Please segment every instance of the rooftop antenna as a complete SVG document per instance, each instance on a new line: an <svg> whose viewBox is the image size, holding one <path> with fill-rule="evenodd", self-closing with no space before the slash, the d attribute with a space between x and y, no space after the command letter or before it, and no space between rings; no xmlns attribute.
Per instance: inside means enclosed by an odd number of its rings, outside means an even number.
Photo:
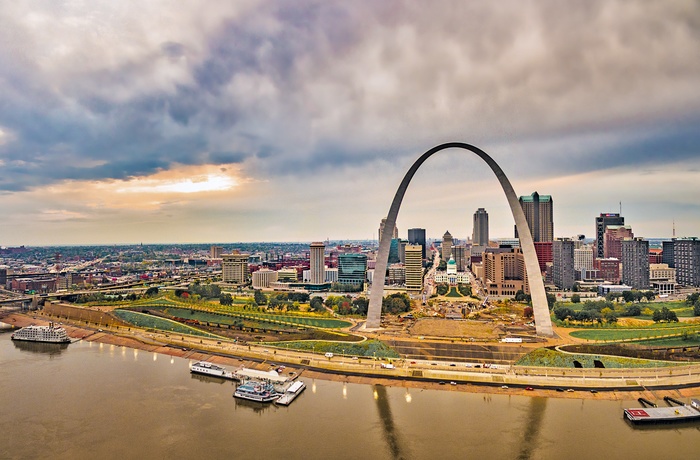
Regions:
<svg viewBox="0 0 700 460"><path fill-rule="evenodd" d="M621 200L619 203L619 213L621 217L622 214L622 209Z"/></svg>
<svg viewBox="0 0 700 460"><path fill-rule="evenodd" d="M673 221L673 230L672 234L674 239L676 238L675 223L675 218Z"/></svg>

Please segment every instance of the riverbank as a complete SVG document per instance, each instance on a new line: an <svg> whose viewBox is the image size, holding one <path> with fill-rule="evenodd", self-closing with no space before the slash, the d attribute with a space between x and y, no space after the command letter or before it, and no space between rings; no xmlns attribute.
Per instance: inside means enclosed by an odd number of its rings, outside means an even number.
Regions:
<svg viewBox="0 0 700 460"><path fill-rule="evenodd" d="M628 400L642 397L652 400L659 400L666 396L685 398L700 396L700 366L687 366L671 370L648 369L642 370L606 370L606 378L589 372L577 375L574 369L517 369L500 367L496 369L456 369L445 363L412 363L402 362L394 369L383 369L377 361L366 359L354 360L349 357L326 358L322 356L288 350L274 349L262 345L243 345L184 336L153 333L133 328L119 328L113 331L96 330L71 324L63 324L71 338L136 349L194 360L204 359L229 367L245 367L266 370L283 363L288 366L285 372L303 373L306 378L372 385L380 385L418 389L435 389L476 393L583 399ZM2 320L17 327L33 324L48 324L50 317L13 314Z"/></svg>

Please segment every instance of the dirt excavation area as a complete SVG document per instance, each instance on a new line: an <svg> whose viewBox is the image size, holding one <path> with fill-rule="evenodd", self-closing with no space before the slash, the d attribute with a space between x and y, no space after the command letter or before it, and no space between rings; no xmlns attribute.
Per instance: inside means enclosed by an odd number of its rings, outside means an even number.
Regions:
<svg viewBox="0 0 700 460"><path fill-rule="evenodd" d="M504 332L503 326L492 322L466 321L456 321L437 318L424 318L416 321L409 329L410 334L414 336L439 337L450 337L471 338L479 340L492 340L497 341Z"/></svg>

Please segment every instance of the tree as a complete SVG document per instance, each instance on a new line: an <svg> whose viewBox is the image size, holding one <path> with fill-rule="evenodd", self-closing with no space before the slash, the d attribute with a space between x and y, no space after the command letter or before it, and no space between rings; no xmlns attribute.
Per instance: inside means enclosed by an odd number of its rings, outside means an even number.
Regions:
<svg viewBox="0 0 700 460"><path fill-rule="evenodd" d="M531 300L530 296L525 294L523 290L521 289L517 291L515 295L514 300L518 302L530 302Z"/></svg>
<svg viewBox="0 0 700 460"><path fill-rule="evenodd" d="M626 302L632 302L637 299L636 298L635 293L632 291L623 291L622 294L623 300Z"/></svg>
<svg viewBox="0 0 700 460"><path fill-rule="evenodd" d="M470 285L466 284L459 283L457 287L459 293L465 296L471 296L472 292L472 289Z"/></svg>
<svg viewBox="0 0 700 460"><path fill-rule="evenodd" d="M147 297L149 297L157 295L159 292L159 288L157 287L149 287L146 291L144 295Z"/></svg>
<svg viewBox="0 0 700 460"><path fill-rule="evenodd" d="M550 310L553 308L556 301L556 297L554 294L548 293L547 294L547 300L548 306Z"/></svg>
<svg viewBox="0 0 700 460"><path fill-rule="evenodd" d="M662 310L655 310L652 318L654 322L660 322L664 321L671 322L677 322L679 321L675 312L670 310L666 307L662 307Z"/></svg>
<svg viewBox="0 0 700 460"><path fill-rule="evenodd" d="M320 312L325 311L325 309L322 298L318 296L315 296L311 298L310 303L310 307L312 311Z"/></svg>
<svg viewBox="0 0 700 460"><path fill-rule="evenodd" d="M700 316L700 300L694 302L694 315L696 316Z"/></svg>
<svg viewBox="0 0 700 460"><path fill-rule="evenodd" d="M571 302L574 303L579 303L581 302L581 298L579 294L573 294L571 297Z"/></svg>
<svg viewBox="0 0 700 460"><path fill-rule="evenodd" d="M574 312L571 308L565 307L561 307L554 310L554 314L557 319L561 321L565 320L566 318L570 318L574 317L575 313Z"/></svg>
<svg viewBox="0 0 700 460"><path fill-rule="evenodd" d="M449 290L449 285L445 283L440 283L436 285L438 295L446 295Z"/></svg>
<svg viewBox="0 0 700 460"><path fill-rule="evenodd" d="M641 307L638 305L631 305L627 306L624 312L623 316L640 316L642 312Z"/></svg>
<svg viewBox="0 0 700 460"><path fill-rule="evenodd" d="M695 305L700 299L700 293L696 292L695 293L689 294L686 299L686 303L689 305Z"/></svg>
<svg viewBox="0 0 700 460"><path fill-rule="evenodd" d="M231 295L231 294L226 293L222 293L219 298L219 301L221 305L226 306L231 306L233 303L233 299Z"/></svg>
<svg viewBox="0 0 700 460"><path fill-rule="evenodd" d="M260 289L254 291L254 299L255 303L259 306L264 305L267 303L267 297Z"/></svg>
<svg viewBox="0 0 700 460"><path fill-rule="evenodd" d="M529 318L533 317L533 314L534 312L532 307L529 306L524 308L523 314L525 318Z"/></svg>
<svg viewBox="0 0 700 460"><path fill-rule="evenodd" d="M365 297L358 297L352 301L353 307L355 311L356 314L365 315L367 314L369 304L369 300Z"/></svg>

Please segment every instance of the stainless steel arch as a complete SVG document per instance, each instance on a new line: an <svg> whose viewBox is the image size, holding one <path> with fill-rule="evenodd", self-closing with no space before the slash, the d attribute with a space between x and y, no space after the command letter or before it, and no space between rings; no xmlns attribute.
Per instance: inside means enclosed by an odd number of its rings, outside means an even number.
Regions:
<svg viewBox="0 0 700 460"><path fill-rule="evenodd" d="M385 228L392 229L395 225L399 209L409 183L420 166L431 156L439 151L450 148L460 148L468 150L474 153L486 162L499 180L507 199L514 218L520 241L521 249L523 253L532 299L537 335L552 337L553 332L546 294L532 237L523 212L513 188L505 174L496 162L482 150L472 145L459 142L452 142L439 145L427 151L414 163L406 174L396 193L387 216ZM392 235L392 231L387 231L382 233L379 246L370 297L366 328L375 329L380 327L381 317L381 310L390 245Z"/></svg>

